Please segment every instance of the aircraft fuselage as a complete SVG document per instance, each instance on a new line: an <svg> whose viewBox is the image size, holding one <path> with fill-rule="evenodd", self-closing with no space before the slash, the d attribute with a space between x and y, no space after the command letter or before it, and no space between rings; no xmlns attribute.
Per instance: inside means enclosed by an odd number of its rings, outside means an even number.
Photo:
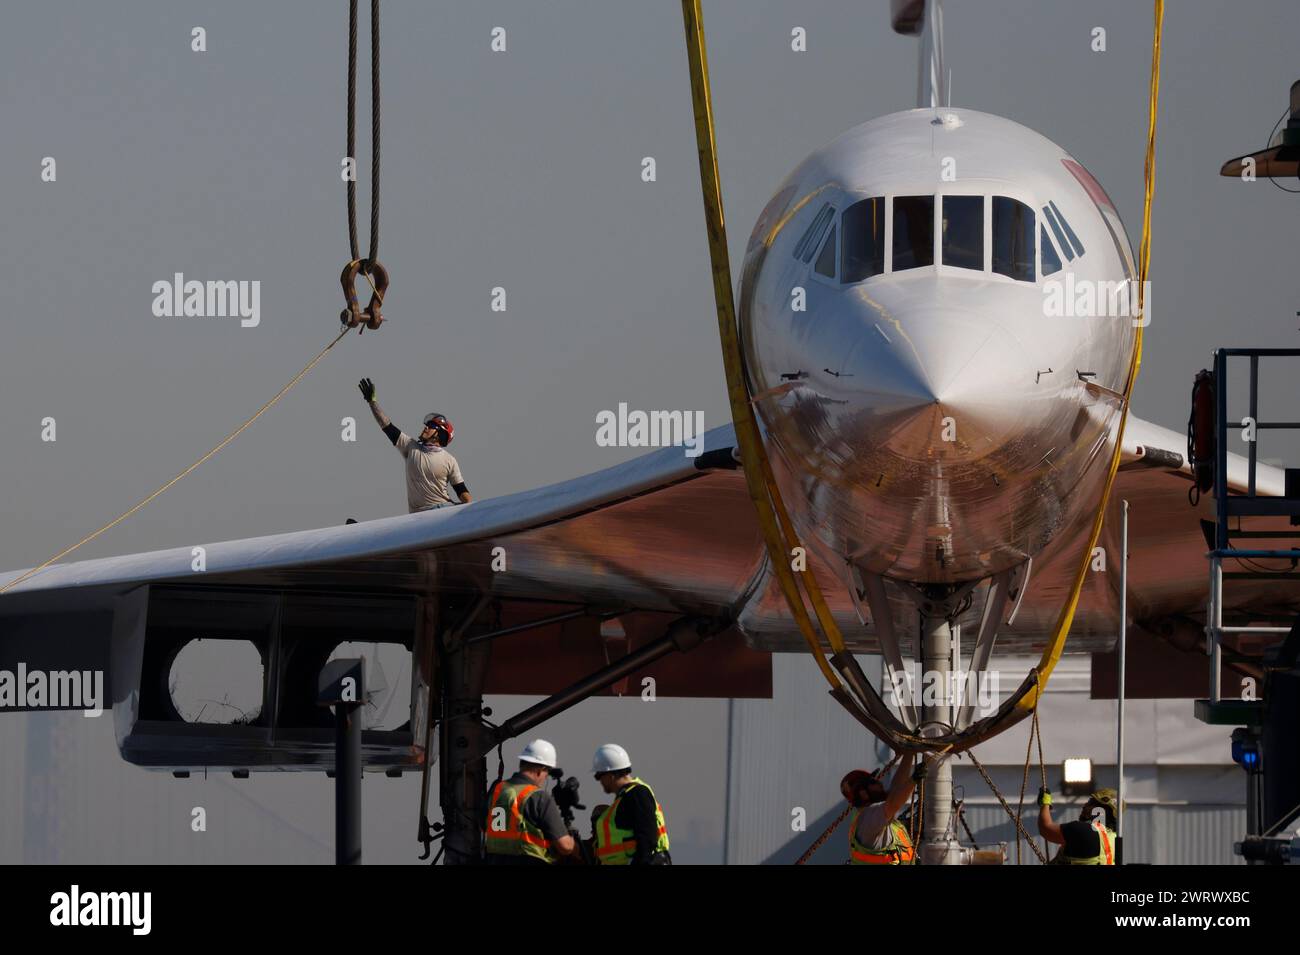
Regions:
<svg viewBox="0 0 1300 955"><path fill-rule="evenodd" d="M896 112L856 127L810 156L790 175L761 215L747 246L738 306L741 336L750 384L777 478L801 536L834 564L924 584L979 579L1021 563L1072 523L1091 518L1105 476L1136 332L1134 319L1106 291L1132 291L1133 254L1113 205L1092 177L1059 146L1011 120L970 110L945 108ZM1102 299L1077 300L1089 287Z"/></svg>

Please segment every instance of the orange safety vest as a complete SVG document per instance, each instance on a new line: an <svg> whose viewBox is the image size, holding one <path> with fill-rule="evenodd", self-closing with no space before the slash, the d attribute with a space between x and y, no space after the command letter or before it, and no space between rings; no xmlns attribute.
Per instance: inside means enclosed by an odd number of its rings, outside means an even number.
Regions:
<svg viewBox="0 0 1300 955"><path fill-rule="evenodd" d="M891 820L887 826L891 839L884 849L872 849L861 844L857 837L858 824L863 808L855 809L851 817L850 836L850 864L899 865L907 865L914 864L915 852L906 828L896 820Z"/></svg>
<svg viewBox="0 0 1300 955"><path fill-rule="evenodd" d="M1074 858L1065 855L1062 848L1062 858L1065 864L1078 865L1114 865L1113 842L1114 834L1101 822L1094 819L1090 823L1091 827L1097 832L1099 841L1099 851L1096 856L1085 858Z"/></svg>
<svg viewBox="0 0 1300 955"><path fill-rule="evenodd" d="M1111 839L1111 833L1101 822L1094 821L1093 825L1097 829L1099 838L1102 848L1105 861L1104 865L1114 865L1113 849Z"/></svg>
<svg viewBox="0 0 1300 955"><path fill-rule="evenodd" d="M555 858L550 841L542 830L523 817L522 808L525 801L541 787L531 784L512 784L506 781L498 781L490 794L487 824L485 828L485 849L489 854L530 856L548 862L554 862ZM494 826L494 815L497 809L504 809L506 813L506 825L504 829Z"/></svg>

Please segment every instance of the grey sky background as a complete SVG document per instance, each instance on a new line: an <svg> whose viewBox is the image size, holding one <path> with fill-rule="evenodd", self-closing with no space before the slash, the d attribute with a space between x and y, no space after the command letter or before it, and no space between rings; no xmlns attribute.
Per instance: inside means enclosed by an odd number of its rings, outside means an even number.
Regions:
<svg viewBox="0 0 1300 955"><path fill-rule="evenodd" d="M676 3L384 3L383 13L383 175L380 257L393 275L383 329L346 339L283 402L222 453L131 520L79 551L79 559L386 517L405 510L400 460L370 420L354 383L374 377L382 406L405 428L437 410L457 424L456 453L475 497L495 496L582 475L641 453L595 445L595 413L618 407L703 410L707 428L728 420L709 275L680 14ZM0 39L0 208L5 335L0 341L0 569L30 567L104 523L193 461L260 405L337 332L338 273L348 256L343 183L346 3L110 3L54 1L10 7ZM1300 7L1285 1L1236 4L1179 0L1166 15L1152 264L1154 312L1133 410L1141 417L1181 431L1193 375L1216 345L1294 346L1299 319L1290 231L1300 201L1263 180L1249 185L1216 176L1223 160L1263 146L1293 82ZM913 105L917 44L888 30L887 3L726 1L704 4L733 267L759 210L804 155L856 123ZM1136 248L1140 228L1151 18L1147 2L949 1L945 14L954 104L1004 114L1056 140L1088 167L1115 200ZM65 859L109 859L105 799L126 834L206 790L246 836L269 811L300 821L303 844L252 839L228 861L311 858L310 839L329 845L331 790L319 777L185 785L121 765L107 724L56 715L0 719L6 761L52 732L77 752L49 770L55 791L98 785L101 799L65 799L69 816L49 839ZM566 763L583 764L596 744L618 734L647 753L647 774L673 811L688 858L716 858L721 836L725 702L661 702L652 719L613 700L589 703L548 728ZM198 280L261 280L261 326L241 329L237 318L155 318L151 285L178 272ZM368 858L407 862L417 789L407 780L367 785ZM0 779L5 861L24 854L12 832L32 810L32 787L8 772ZM368 52L363 18L358 124L360 241L368 244ZM211 859L211 850L183 841L158 845L155 861ZM1294 401L1295 380L1279 373L1264 396ZM792 27L808 29L808 53L790 52ZM641 157L657 158L658 182L640 181ZM489 31L507 29L508 52L491 53ZM358 441L340 441L342 417L357 418ZM207 53L190 51L192 27L207 29ZM1107 53L1089 50L1094 26L1107 28ZM43 156L57 159L58 182L40 181ZM492 287L507 288L508 311L490 310ZM43 417L58 420L58 442L41 442Z"/></svg>

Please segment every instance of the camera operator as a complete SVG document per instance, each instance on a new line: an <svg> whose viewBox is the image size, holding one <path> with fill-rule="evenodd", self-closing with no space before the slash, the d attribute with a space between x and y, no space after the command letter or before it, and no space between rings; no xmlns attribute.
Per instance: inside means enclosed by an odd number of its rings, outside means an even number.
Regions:
<svg viewBox="0 0 1300 955"><path fill-rule="evenodd" d="M573 855L578 848L565 823L556 799L543 788L557 763L556 751L552 743L539 739L531 742L521 751L519 771L508 779L497 782L489 796L485 838L486 861L490 864L518 865L553 864L561 857ZM576 787L570 795L576 800Z"/></svg>

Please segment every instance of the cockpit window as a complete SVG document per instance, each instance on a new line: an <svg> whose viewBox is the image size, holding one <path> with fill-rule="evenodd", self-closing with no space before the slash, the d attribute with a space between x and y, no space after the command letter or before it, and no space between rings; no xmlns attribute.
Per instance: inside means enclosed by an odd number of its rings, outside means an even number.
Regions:
<svg viewBox="0 0 1300 955"><path fill-rule="evenodd" d="M1033 210L1023 203L1007 197L993 196L992 201L992 271L1020 281L1035 282L1034 254L1035 218Z"/></svg>
<svg viewBox="0 0 1300 955"><path fill-rule="evenodd" d="M1084 253L1084 249L1078 237L1065 218L1063 214L1055 202L1049 200L1049 205L1051 210L1059 220L1067 235L1071 244L1078 255L1082 256Z"/></svg>
<svg viewBox="0 0 1300 955"><path fill-rule="evenodd" d="M898 196L894 200L892 271L896 272L934 264L934 196Z"/></svg>
<svg viewBox="0 0 1300 955"><path fill-rule="evenodd" d="M831 278L835 277L835 269L837 248L836 235L836 228L832 226L825 244L816 261L815 270L818 274Z"/></svg>
<svg viewBox="0 0 1300 955"><path fill-rule="evenodd" d="M1076 255L1067 239L1061 227L1050 207L1044 206L1042 210L1045 220L1050 227L1067 260L1072 261Z"/></svg>
<svg viewBox="0 0 1300 955"><path fill-rule="evenodd" d="M1113 242L1118 256L1125 270L1126 277L1132 280L1135 274L1135 265L1125 229L1114 204L1101 186L1084 167L1075 161L1067 158L1062 158L1062 163L1078 181L1101 214L1104 223Z"/></svg>
<svg viewBox="0 0 1300 955"><path fill-rule="evenodd" d="M983 226L984 196L943 196L942 241L942 261L944 265L983 271Z"/></svg>
<svg viewBox="0 0 1300 955"><path fill-rule="evenodd" d="M841 283L852 284L882 273L884 269L885 235L885 199L878 197L857 201L843 212L842 220Z"/></svg>
<svg viewBox="0 0 1300 955"><path fill-rule="evenodd" d="M828 203L823 205L797 244L794 250L794 257L808 263L818 247L827 227L833 218L834 208Z"/></svg>
<svg viewBox="0 0 1300 955"><path fill-rule="evenodd" d="M1049 237L1046 225L1040 227L1041 272L1044 276L1051 275L1059 271L1062 266L1060 259Z"/></svg>

